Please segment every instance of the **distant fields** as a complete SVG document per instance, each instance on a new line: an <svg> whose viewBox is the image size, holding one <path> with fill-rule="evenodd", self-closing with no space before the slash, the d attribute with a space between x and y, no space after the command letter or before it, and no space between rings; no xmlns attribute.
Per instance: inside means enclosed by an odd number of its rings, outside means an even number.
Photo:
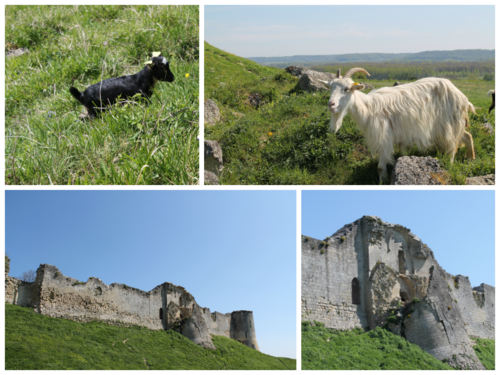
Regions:
<svg viewBox="0 0 500 375"><path fill-rule="evenodd" d="M35 313L32 309L5 304L5 370L164 370L294 370L297 362L293 359L273 357L254 350L234 340L220 336L211 337L218 350L204 349L174 331L156 331L137 326L127 328L114 326L99 322L83 323L57 318L52 318Z"/></svg>
<svg viewBox="0 0 500 375"><path fill-rule="evenodd" d="M297 88L298 79L277 68L259 65L254 62L225 52L205 43L205 99L213 99L221 109L222 121L215 126L205 127L205 139L217 140L223 149L224 169L221 179L221 184L296 185L323 184L330 185L378 185L377 161L367 149L362 135L349 115L344 118L343 125L337 134L327 132L330 117L326 107L330 92L305 93ZM470 114L470 131L473 135L476 155L476 161L469 161L466 157L465 148L461 148L455 157L455 162L452 166L447 157L431 152L422 154L415 148L409 150L408 155L426 156L430 155L438 158L443 168L448 170L447 184L464 184L466 177L495 173L495 137L484 133L481 126L488 121L495 128L495 111L488 115L491 98L486 96L488 91L494 88L495 82L465 79L452 81L477 108L476 115ZM394 85L395 80L373 80L359 79L377 88ZM258 109L252 106L247 98L256 92L262 96L262 103ZM396 158L401 156L396 147Z"/></svg>

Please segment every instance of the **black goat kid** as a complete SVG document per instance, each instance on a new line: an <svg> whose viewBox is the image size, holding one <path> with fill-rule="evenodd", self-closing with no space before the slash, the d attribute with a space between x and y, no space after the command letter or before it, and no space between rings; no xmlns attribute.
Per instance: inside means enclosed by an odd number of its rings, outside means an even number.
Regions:
<svg viewBox="0 0 500 375"><path fill-rule="evenodd" d="M123 99L127 99L137 94L149 100L153 93L153 89L158 81L170 82L174 82L174 76L169 67L169 63L166 58L162 56L158 53L154 53L152 58L141 71L136 74L107 79L88 87L84 92L80 92L74 87L70 87L70 92L87 110L90 118L96 117L99 111L104 110L106 106L114 104L119 98Z"/></svg>

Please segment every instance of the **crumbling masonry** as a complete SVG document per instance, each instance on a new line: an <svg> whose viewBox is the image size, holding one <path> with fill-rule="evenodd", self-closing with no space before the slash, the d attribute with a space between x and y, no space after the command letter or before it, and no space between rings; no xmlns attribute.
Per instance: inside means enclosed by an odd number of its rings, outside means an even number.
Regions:
<svg viewBox="0 0 500 375"><path fill-rule="evenodd" d="M156 330L174 329L198 345L215 350L210 335L219 335L234 339L254 349L259 350L256 338L252 311L237 311L225 314L217 312L211 313L209 309L200 307L191 294L182 287L167 283L163 283L150 291L146 292L121 284L106 285L100 279L92 277L85 283L64 275L53 265L43 264L38 268L36 279L33 283L24 282L6 275L5 302L22 306L32 307L40 314L83 322L96 320L117 325L137 325Z"/></svg>
<svg viewBox="0 0 500 375"><path fill-rule="evenodd" d="M440 267L431 250L416 236L403 226L387 223L374 216L365 216L353 223L346 225L324 241L302 236L302 321L321 321L328 328L347 330L357 327L369 329L385 325L394 333L402 336L440 360L444 360L454 367L464 369L484 369L472 348L470 338L482 338L495 339L495 288L485 284L472 288L468 278L463 276L452 276Z"/></svg>

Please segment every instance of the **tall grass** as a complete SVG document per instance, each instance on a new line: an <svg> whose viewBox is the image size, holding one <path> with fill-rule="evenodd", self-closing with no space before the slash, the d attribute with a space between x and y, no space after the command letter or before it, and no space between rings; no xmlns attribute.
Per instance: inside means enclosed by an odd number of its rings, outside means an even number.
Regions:
<svg viewBox="0 0 500 375"><path fill-rule="evenodd" d="M212 340L217 349L214 351L200 347L181 335L173 331L154 331L140 326L126 327L112 326L101 322L81 323L63 319L49 317L34 313L32 309L6 304L5 335L5 365L7 370L62 370L66 369L97 370L109 370L113 369L130 370L186 370L190 369L205 370L222 370L295 369L297 362L293 359L273 357L259 352L244 345L235 340L220 336L213 336Z"/></svg>
<svg viewBox="0 0 500 375"><path fill-rule="evenodd" d="M205 43L205 98L215 100L221 111L221 121L214 126L205 128L205 138L219 141L224 154L224 171L220 181L224 184L278 184L301 185L316 184L371 185L378 184L377 160L368 150L363 136L352 118L348 114L344 119L341 129L335 134L328 132L330 117L326 107L329 97L329 91L310 93L301 91L297 86L298 79L277 68L264 67L246 59L229 54ZM486 121L495 126L494 112L487 114L491 100L485 93L494 86L494 82L460 80L452 82L468 96L469 100L477 107L477 115L470 114L470 131L473 136L476 155L476 161L467 160L465 148L460 149L455 158L455 163L451 164L448 157L434 152L421 153L415 147L407 151L409 155L424 156L430 155L438 158L442 166L448 170L447 182L455 184L464 184L467 177L483 175L495 172L495 137L486 133L482 127ZM257 108L251 105L248 99L253 92L261 94L263 103ZM370 84L377 88L393 85L394 81L383 81L369 80ZM396 158L402 155L396 147Z"/></svg>
<svg viewBox="0 0 500 375"><path fill-rule="evenodd" d="M6 41L9 49L28 48L30 53L6 60L6 184L197 184L199 179L198 120L199 14L197 6L6 6ZM78 115L85 112L84 107L69 94L69 87L74 86L81 91L90 85L103 79L136 73L141 70L153 51L160 51L168 59L176 80L172 83L161 82L155 87L150 106L141 100L114 107L93 121L81 121Z"/></svg>

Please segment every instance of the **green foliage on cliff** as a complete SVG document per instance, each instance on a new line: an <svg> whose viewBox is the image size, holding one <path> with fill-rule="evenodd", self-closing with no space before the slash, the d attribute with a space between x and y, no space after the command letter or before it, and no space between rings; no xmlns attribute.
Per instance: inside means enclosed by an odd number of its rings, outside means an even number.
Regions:
<svg viewBox="0 0 500 375"><path fill-rule="evenodd" d="M100 322L80 323L63 319L52 318L34 313L32 309L6 304L5 349L5 369L46 370L80 369L87 370L107 369L138 370L185 370L189 369L204 370L226 370L273 369L284 370L296 368L296 361L292 359L274 357L261 353L234 340L219 336L213 336L213 342L218 349L214 351L200 347L174 331L155 331L136 326L127 328L113 326Z"/></svg>
<svg viewBox="0 0 500 375"><path fill-rule="evenodd" d="M412 344L400 337L380 328L375 329L366 333L361 329L356 329L349 331L341 331L315 326L310 326L310 322L302 322L302 370L441 370L451 370L452 367L439 361L416 345Z"/></svg>
<svg viewBox="0 0 500 375"><path fill-rule="evenodd" d="M298 79L277 68L265 67L247 59L227 53L205 43L205 99L210 99L217 103L222 118L215 126L205 126L205 139L218 141L223 151L224 170L220 179L221 184L250 185L378 185L377 159L372 156L358 127L350 115L346 115L339 131L335 134L328 132L330 117L326 107L330 95L328 90L312 93L304 92L297 87ZM487 96L488 90L494 89L494 82L459 79L452 81L476 107L476 114L469 114L471 132L474 142L476 161L467 160L465 148L460 148L454 163L450 163L449 157L433 151L419 152L415 146L408 150L408 156L432 156L438 158L442 167L450 172L439 178L446 184L465 184L466 178L495 173L495 137L486 133L481 127L488 121L495 128L495 113L487 114L492 98ZM369 84L377 88L386 87L395 84L393 80L370 80ZM260 94L260 103L256 106L254 94ZM402 156L396 146L396 158Z"/></svg>
<svg viewBox="0 0 500 375"><path fill-rule="evenodd" d="M476 345L472 348L475 350L476 354L480 360L487 370L495 370L495 340L489 339L475 339Z"/></svg>

